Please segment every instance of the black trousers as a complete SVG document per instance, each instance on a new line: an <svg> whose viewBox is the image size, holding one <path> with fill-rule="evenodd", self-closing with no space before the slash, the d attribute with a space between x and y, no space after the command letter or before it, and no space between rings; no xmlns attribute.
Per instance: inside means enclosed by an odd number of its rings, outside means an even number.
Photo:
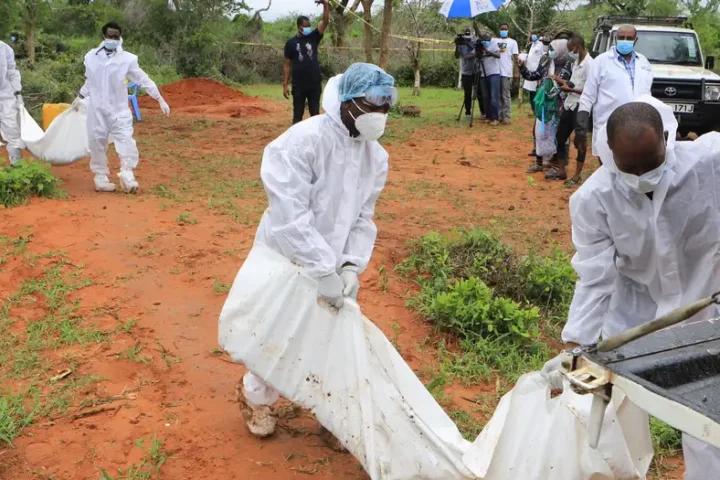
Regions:
<svg viewBox="0 0 720 480"><path fill-rule="evenodd" d="M306 106L307 105L309 110L310 116L317 116L320 112L320 102L322 91L321 87L319 84L317 87L305 88L301 88L293 87L292 96L293 94L293 124L299 123L303 118Z"/></svg>
<svg viewBox="0 0 720 480"><path fill-rule="evenodd" d="M567 150L567 142L577 126L577 114L578 106L576 106L574 110L564 110L560 118L556 134L557 148L557 159L566 163L567 165L569 153ZM586 157L586 151L578 151L577 162L584 162Z"/></svg>
<svg viewBox="0 0 720 480"><path fill-rule="evenodd" d="M479 75L462 75L462 85L464 92L464 102L466 115L470 115L472 110L472 104L473 100L472 98L473 86L476 87L477 98L481 114L481 115L485 116L485 111L482 99L481 84Z"/></svg>

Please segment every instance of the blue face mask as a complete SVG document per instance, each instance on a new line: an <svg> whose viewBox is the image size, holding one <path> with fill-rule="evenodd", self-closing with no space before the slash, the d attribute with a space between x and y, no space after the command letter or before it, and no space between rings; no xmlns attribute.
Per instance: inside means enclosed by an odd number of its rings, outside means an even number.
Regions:
<svg viewBox="0 0 720 480"><path fill-rule="evenodd" d="M503 38L507 38L509 32L506 30L500 30L500 37Z"/></svg>
<svg viewBox="0 0 720 480"><path fill-rule="evenodd" d="M107 50L112 51L116 50L119 45L119 40L105 39L103 43L104 48Z"/></svg>
<svg viewBox="0 0 720 480"><path fill-rule="evenodd" d="M309 36L312 32L313 31L311 27L304 27L303 26L302 31L303 36Z"/></svg>
<svg viewBox="0 0 720 480"><path fill-rule="evenodd" d="M629 55L634 50L634 46L635 42L630 40L618 40L616 46L617 52L623 55Z"/></svg>
<svg viewBox="0 0 720 480"><path fill-rule="evenodd" d="M532 35L531 38L532 42L536 42L538 40L538 36L536 35Z"/></svg>
<svg viewBox="0 0 720 480"><path fill-rule="evenodd" d="M489 48L491 46L491 42L489 41L484 41L483 43L486 48Z"/></svg>
<svg viewBox="0 0 720 480"><path fill-rule="evenodd" d="M9 38L11 39L10 40L13 42L15 42L17 39L17 37L13 36Z"/></svg>

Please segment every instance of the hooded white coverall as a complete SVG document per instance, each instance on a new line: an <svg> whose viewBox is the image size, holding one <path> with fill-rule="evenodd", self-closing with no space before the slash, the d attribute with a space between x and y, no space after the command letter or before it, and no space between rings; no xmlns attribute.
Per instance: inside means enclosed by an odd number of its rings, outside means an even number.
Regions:
<svg viewBox="0 0 720 480"><path fill-rule="evenodd" d="M594 156L601 156L596 146L599 142L599 134L604 131L610 116L617 108L638 98L645 95L651 95L651 89L654 78L651 65L645 56L636 52L634 75L634 82L624 64L626 61L618 59L618 55L614 47L594 59L592 70L584 86L578 111L593 113L593 133L592 152Z"/></svg>
<svg viewBox="0 0 720 480"><path fill-rule="evenodd" d="M127 52L120 46L110 54L101 47L87 53L84 60L86 80L80 91L80 95L87 98L88 118L87 125L90 151L91 155L90 168L95 175L109 175L107 152L109 138L111 134L121 162L121 171L132 171L138 166L139 154L133 135L133 117L128 104L128 90L125 79L134 82L156 100L160 98L160 93L156 85L139 66L137 56Z"/></svg>
<svg viewBox="0 0 720 480"><path fill-rule="evenodd" d="M11 163L18 161L21 157L20 151L23 147L20 134L19 117L15 93L20 92L22 88L21 81L21 75L16 66L14 52L12 48L5 43L0 41L0 133L7 144L7 148Z"/></svg>
<svg viewBox="0 0 720 480"><path fill-rule="evenodd" d="M257 231L256 242L268 246L294 262L304 266L310 275L319 278L340 270L345 263L357 265L361 274L366 269L373 251L377 233L373 219L376 202L386 182L388 171L388 152L376 141L360 141L352 138L340 118L340 102L338 90L341 75L331 79L324 90L323 103L325 113L295 125L266 147L261 166L261 177L270 202ZM271 405L278 400L279 392L249 372L244 378L244 393L247 400L256 405Z"/></svg>
<svg viewBox="0 0 720 480"><path fill-rule="evenodd" d="M570 199L573 242L577 251L572 262L579 277L563 337L564 342L591 344L666 314L677 308L713 294L720 284L720 133L710 133L693 142L675 142L677 123L670 108L647 95L637 100L652 104L660 111L669 137L666 160L667 168L652 198L631 189L619 179L611 151L608 146L606 128L600 134L598 147L603 164ZM687 480L718 480L720 476L720 451L685 434L683 439ZM695 316L693 322L720 316L717 308L709 308Z"/></svg>

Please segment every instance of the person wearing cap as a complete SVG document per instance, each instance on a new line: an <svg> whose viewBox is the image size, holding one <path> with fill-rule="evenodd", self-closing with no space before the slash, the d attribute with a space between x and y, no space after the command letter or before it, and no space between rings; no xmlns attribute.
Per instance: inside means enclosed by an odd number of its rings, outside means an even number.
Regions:
<svg viewBox="0 0 720 480"><path fill-rule="evenodd" d="M384 134L389 110L398 100L393 77L372 64L358 63L328 82L323 95L323 107L326 113L296 124L265 148L260 175L269 199L269 205L258 228L255 241L272 249L304 268L309 276L318 280L318 298L338 309L342 309L347 299L358 300L359 276L367 269L378 232L373 220L376 202L385 185L388 172L388 154L377 140ZM278 418L272 406L279 400L279 392L250 371L240 381L236 391L242 414L251 433L259 438L274 434ZM230 314L224 310L220 321Z"/></svg>

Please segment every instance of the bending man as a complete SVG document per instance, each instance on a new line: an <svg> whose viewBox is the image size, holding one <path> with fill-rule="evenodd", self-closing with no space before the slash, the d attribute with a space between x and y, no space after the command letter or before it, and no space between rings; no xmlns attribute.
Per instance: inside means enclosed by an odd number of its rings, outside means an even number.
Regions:
<svg viewBox="0 0 720 480"><path fill-rule="evenodd" d="M717 290L717 273L720 269L720 207L716 201L720 192L720 133L707 134L694 142L675 143L677 123L670 108L655 99L643 96L642 103L629 103L620 107L608 118L606 135L601 132L597 148L604 165L570 198L573 239L577 252L572 261L579 277L563 337L565 343L588 345L642 324L682 306L711 295ZM687 480L717 480L720 469L720 451L686 435L683 439ZM718 316L718 309L708 309L692 318L693 322Z"/></svg>
<svg viewBox="0 0 720 480"><path fill-rule="evenodd" d="M0 40L0 134L7 144L8 157L11 165L15 165L21 158L21 152L22 144L18 120L20 111L23 105L22 94L21 75L16 66L14 50L7 44Z"/></svg>
<svg viewBox="0 0 720 480"><path fill-rule="evenodd" d="M91 50L84 58L86 82L81 89L79 97L88 99L88 119L87 126L91 156L90 167L94 175L95 190L101 192L113 192L116 188L115 184L110 182L107 155L109 136L112 136L121 164L119 179L122 189L129 193L136 193L140 187L133 173L139 162L139 153L133 135L133 117L128 104L128 90L126 79L135 83L147 92L153 99L157 100L163 113L169 116L170 108L162 97L156 85L139 66L137 56L123 50L120 26L112 22L102 27L103 43L99 48Z"/></svg>
<svg viewBox="0 0 720 480"><path fill-rule="evenodd" d="M366 268L374 248L377 232L373 219L375 204L385 184L388 171L388 154L377 141L384 133L388 111L397 99L394 79L378 67L368 64L354 64L342 75L331 79L325 90L323 104L326 113L295 125L265 148L261 169L261 177L269 199L269 206L258 229L256 242L267 246L305 268L308 274L318 280L318 296L337 308L343 308L345 296L356 300L359 286L358 277ZM247 373L238 386L238 398L243 416L251 433L260 438L274 434L277 419L272 406L279 398L278 392L252 373Z"/></svg>

